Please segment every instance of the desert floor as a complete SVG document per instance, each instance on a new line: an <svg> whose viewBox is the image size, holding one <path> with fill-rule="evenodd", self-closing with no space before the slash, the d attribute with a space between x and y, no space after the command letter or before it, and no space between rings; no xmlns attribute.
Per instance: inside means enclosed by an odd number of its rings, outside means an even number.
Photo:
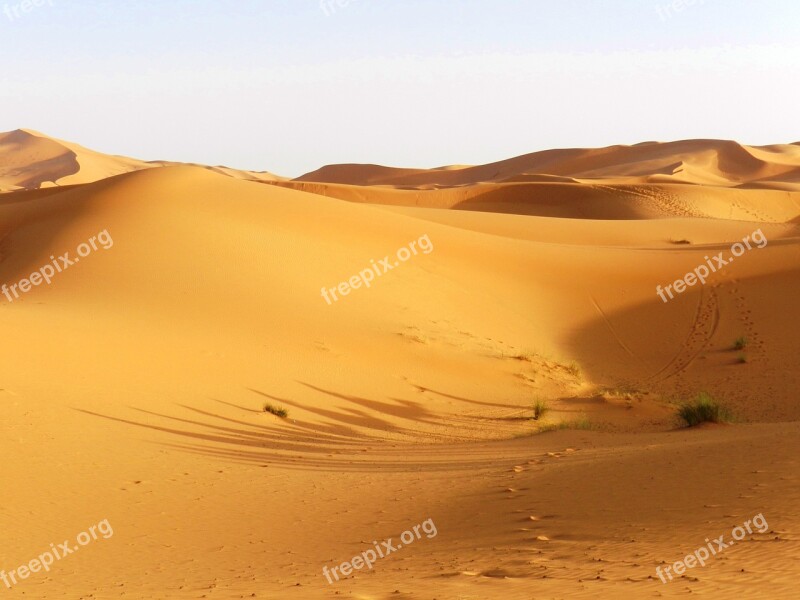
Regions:
<svg viewBox="0 0 800 600"><path fill-rule="evenodd" d="M46 599L323 598L448 600L653 597L796 598L800 551L800 357L800 145L755 148L711 140L541 153L490 165L419 170L353 165L330 166L292 181L265 173L108 157L22 129L0 137L0 284L16 284L101 233L110 241L12 301L0 294L1 520L0 569L10 572L107 519L113 532L1 591L2 597ZM330 585L322 572L427 520L437 531ZM671 565L758 514L769 524L670 582L661 583L655 568ZM766 240L665 304L655 289L672 283L758 230ZM730 408L736 422L683 428L676 417L676 406L705 390ZM329 304L321 294L386 258L392 269ZM551 410L538 422L530 417L535 399L546 400ZM394 258L413 241L426 248L402 262ZM286 419L264 412L266 402L289 410Z"/></svg>

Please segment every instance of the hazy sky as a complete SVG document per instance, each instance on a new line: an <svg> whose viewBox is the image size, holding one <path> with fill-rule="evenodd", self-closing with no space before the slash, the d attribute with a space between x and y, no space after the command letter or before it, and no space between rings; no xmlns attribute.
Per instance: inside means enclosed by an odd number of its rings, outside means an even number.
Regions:
<svg viewBox="0 0 800 600"><path fill-rule="evenodd" d="M363 162L422 167L487 162L552 147L597 146L702 137L727 138L753 144L800 142L800 2L793 0L683 0L680 12L665 0L249 0L43 0L26 14L17 0L0 0L0 132L27 127L111 154L232 166L296 176L328 163Z"/></svg>

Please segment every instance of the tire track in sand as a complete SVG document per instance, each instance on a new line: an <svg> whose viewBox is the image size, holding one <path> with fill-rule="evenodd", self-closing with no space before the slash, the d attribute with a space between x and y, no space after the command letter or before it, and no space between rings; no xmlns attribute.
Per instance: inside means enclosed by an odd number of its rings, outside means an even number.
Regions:
<svg viewBox="0 0 800 600"><path fill-rule="evenodd" d="M719 301L716 287L701 288L700 298L694 318L687 337L674 357L662 368L646 380L649 383L660 383L685 371L702 351L708 347L718 327L720 318Z"/></svg>

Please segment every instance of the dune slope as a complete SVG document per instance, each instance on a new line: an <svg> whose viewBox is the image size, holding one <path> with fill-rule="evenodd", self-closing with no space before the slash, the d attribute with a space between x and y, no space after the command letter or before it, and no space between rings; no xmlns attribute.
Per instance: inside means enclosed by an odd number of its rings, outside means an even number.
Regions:
<svg viewBox="0 0 800 600"><path fill-rule="evenodd" d="M49 137L39 132L27 129L19 129L12 132L0 133L0 192L36 189L44 187L61 186L90 183L120 174L156 167L181 165L165 161L143 161L125 157L102 154L74 143ZM251 172L221 167L208 167L201 165L195 165L239 179L258 181L276 181L282 179L266 172Z"/></svg>
<svg viewBox="0 0 800 600"><path fill-rule="evenodd" d="M519 205L534 186L568 186L552 214L450 210L464 202L443 189L432 203L390 199L414 190L364 189L360 198L353 182L316 188L307 183L260 185L196 166L162 166L53 190L16 191L0 197L0 326L10 342L0 346L5 435L1 437L5 521L0 568L12 569L106 518L114 526L114 537L94 543L8 591L9 597L64 598L411 598L621 598L654 596L791 597L798 546L797 428L798 320L792 317L800 287L800 247L795 200L789 192L727 189L712 197L684 196L689 215L610 186L604 205L573 198L575 182L520 182ZM759 512L769 520L769 531L753 534L723 557L666 586L654 572ZM333 585L321 571L429 519L436 523L436 533ZM758 229L767 240L666 304L656 292ZM675 404L704 390L727 403L738 423L677 430ZM755 151L722 145L715 160L721 174L770 178L787 149ZM536 159L575 165L582 175L605 164L575 151ZM61 183L76 158L41 145ZM54 262L63 269L26 291L23 281ZM550 411L542 423L530 420L532 402L547 398ZM578 421L592 428L542 432L542 426ZM644 146L643 162L672 160ZM285 419L263 411L266 403L289 410ZM459 167L449 176L478 181ZM739 336L747 339L744 350L732 349ZM436 170L424 185L444 180Z"/></svg>

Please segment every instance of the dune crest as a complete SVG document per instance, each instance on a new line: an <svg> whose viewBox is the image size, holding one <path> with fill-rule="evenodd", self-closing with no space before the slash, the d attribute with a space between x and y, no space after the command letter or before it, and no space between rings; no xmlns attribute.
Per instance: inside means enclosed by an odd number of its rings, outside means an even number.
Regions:
<svg viewBox="0 0 800 600"><path fill-rule="evenodd" d="M0 133L0 192L37 189L48 187L86 184L129 172L160 167L186 164L167 161L146 161L120 156L113 156L94 151L74 143L50 137L30 129L19 129L8 133ZM281 178L266 172L251 172L222 167L196 165L234 178L257 181L277 181Z"/></svg>
<svg viewBox="0 0 800 600"><path fill-rule="evenodd" d="M784 181L784 175L793 181L800 166L800 148L791 144L756 147L725 140L686 140L666 143L648 142L631 146L616 146L592 149L562 149L541 151L489 164L469 167L426 169L399 169L375 165L330 165L299 177L294 181L362 185L419 186L450 187L501 182L525 177L554 176L581 180L614 179L630 183L647 183L650 177L659 177L662 182L705 184L735 186L754 181Z"/></svg>
<svg viewBox="0 0 800 600"><path fill-rule="evenodd" d="M426 169L398 169L374 165L330 165L290 181L272 182L282 186L350 201L410 207L452 209L559 218L614 220L676 218L690 217L783 223L800 218L800 151L796 145L748 146L725 140L687 140L667 143L647 142L633 146L616 146L594 149L563 149L543 151L485 165L467 167Z"/></svg>

